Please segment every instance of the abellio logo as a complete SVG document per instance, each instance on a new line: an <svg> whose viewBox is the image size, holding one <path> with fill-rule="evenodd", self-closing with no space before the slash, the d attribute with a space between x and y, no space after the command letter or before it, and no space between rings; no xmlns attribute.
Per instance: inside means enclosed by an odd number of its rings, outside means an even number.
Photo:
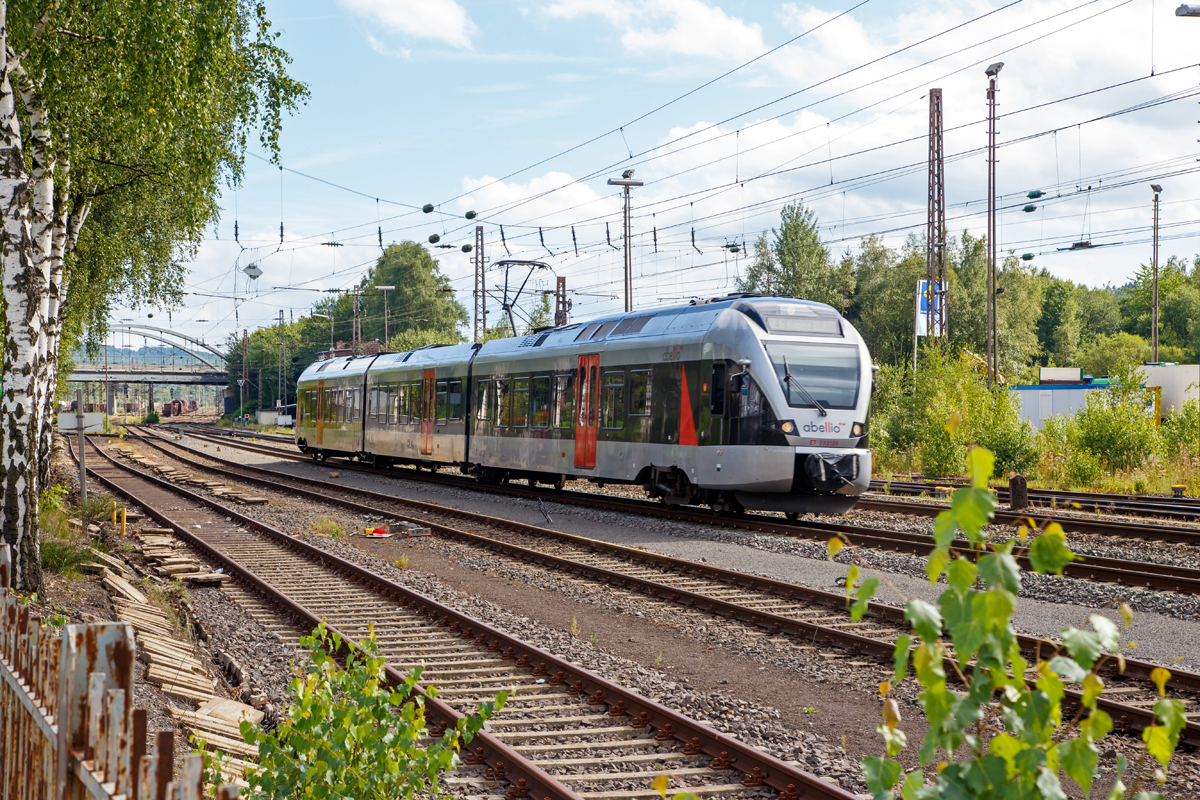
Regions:
<svg viewBox="0 0 1200 800"><path fill-rule="evenodd" d="M807 433L829 434L836 435L845 427L845 423L839 423L826 421L824 422L811 422L804 425L802 430Z"/></svg>

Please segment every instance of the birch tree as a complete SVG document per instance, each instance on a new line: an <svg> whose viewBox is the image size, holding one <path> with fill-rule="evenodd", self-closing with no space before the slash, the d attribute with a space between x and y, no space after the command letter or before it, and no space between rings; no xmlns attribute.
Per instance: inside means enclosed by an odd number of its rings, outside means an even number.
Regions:
<svg viewBox="0 0 1200 800"><path fill-rule="evenodd" d="M151 301L174 295L178 282L166 278L193 255L205 228L215 217L221 177L237 179L248 134L258 130L262 146L275 153L283 114L303 98L307 90L286 75L287 55L277 46L262 4L251 0L59 0L55 2L0 0L0 255L2 259L4 390L0 403L3 497L0 538L15 547L17 585L35 591L41 584L37 536L37 502L45 477L53 428L53 410L63 339L103 329L106 308L118 294ZM84 234L95 211L101 236Z"/></svg>

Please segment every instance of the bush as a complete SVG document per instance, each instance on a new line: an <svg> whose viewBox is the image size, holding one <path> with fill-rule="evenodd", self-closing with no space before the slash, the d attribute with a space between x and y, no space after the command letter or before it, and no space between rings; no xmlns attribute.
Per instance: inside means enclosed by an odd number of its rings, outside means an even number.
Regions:
<svg viewBox="0 0 1200 800"><path fill-rule="evenodd" d="M440 737L430 737L423 696L413 691L422 669L413 667L403 685L389 686L384 673L385 659L380 655L373 631L361 645L344 642L322 624L301 643L311 651L306 673L290 682L290 705L276 730L265 732L245 720L240 727L245 742L258 747L259 763L245 772L252 798L337 797L390 798L440 797L439 775L459 765L458 749L470 742L486 721L506 704L507 692L498 692L494 702L480 703L476 714L459 720L456 727L446 729ZM343 645L348 651L343 670L334 658ZM428 686L425 693L434 697L437 690Z"/></svg>
<svg viewBox="0 0 1200 800"><path fill-rule="evenodd" d="M1194 399L1188 399L1180 411L1171 415L1162 425L1161 433L1166 454L1173 457L1195 457L1200 455L1200 402Z"/></svg>
<svg viewBox="0 0 1200 800"><path fill-rule="evenodd" d="M1099 458L1084 447L1076 447L1069 452L1066 462L1065 478L1070 485L1083 487L1096 485L1100 480L1103 473L1103 467Z"/></svg>
<svg viewBox="0 0 1200 800"><path fill-rule="evenodd" d="M160 416L157 412L152 410L143 417L143 424L149 425L154 424L158 424L160 421Z"/></svg>
<svg viewBox="0 0 1200 800"><path fill-rule="evenodd" d="M935 588L944 574L947 586L934 605L919 599L906 599L905 616L913 631L898 638L894 658L894 682L907 679L911 659L929 729L918 753L923 768L937 762L939 753L957 756L937 765L928 784L922 768L905 775L902 763L894 758L908 745L891 682L881 683L883 721L876 729L883 739L886 756L864 758L863 773L875 800L935 800L1001 800L1005 798L1067 798L1062 786L1063 774L1079 785L1086 796L1095 780L1102 740L1113 728L1113 720L1096 702L1105 685L1099 671L1112 659L1122 659L1118 625L1098 613L1088 617L1092 630L1069 628L1062 631L1064 650L1045 661L1036 653L1032 666L1022 653L1012 621L1022 581L1020 568L1012 554L1015 538L999 546L988 543L981 530L994 514L995 498L986 486L995 469L992 453L977 447L970 454L972 484L956 491L950 508L940 514L935 525L935 549L928 560L927 576ZM1186 722L1184 701L1164 698L1170 671L1158 667L1150 674L1162 698L1152 706L1156 721L1142 731L1145 750L1130 778L1126 758L1118 756L1115 782L1107 798L1161 799L1161 794L1143 789L1154 779L1162 783ZM1037 532L1027 552L1035 572L1060 574L1075 557L1067 547L1061 527L1053 522ZM851 564L845 583L853 620L860 621L881 581L876 576L861 582L858 566ZM1064 690L1069 683L1080 686L1082 706L1074 716L1063 713ZM949 546L960 528L973 551L970 556L952 555ZM829 541L831 558L844 547L845 538ZM1133 612L1124 603L1119 610L1127 627ZM951 651L956 659L951 673L946 660Z"/></svg>
<svg viewBox="0 0 1200 800"><path fill-rule="evenodd" d="M1127 385L1118 385L1105 390L1090 392L1084 407L1077 412L1071 424L1073 444L1096 454L1102 454L1111 469L1127 469L1139 466L1159 448L1159 431L1155 421L1147 412L1146 393L1138 387L1131 392Z"/></svg>

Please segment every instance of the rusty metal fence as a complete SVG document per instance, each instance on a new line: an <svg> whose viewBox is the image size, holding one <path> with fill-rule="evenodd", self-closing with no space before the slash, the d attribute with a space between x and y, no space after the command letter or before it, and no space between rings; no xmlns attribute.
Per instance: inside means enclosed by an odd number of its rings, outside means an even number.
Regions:
<svg viewBox="0 0 1200 800"><path fill-rule="evenodd" d="M11 586L12 565L9 546L0 544L0 797L16 800L200 800L204 795L204 764L200 754L184 756L180 780L174 782L174 731L156 733L154 753L147 755L147 711L133 708L133 681L136 655L132 626L117 622L67 626L55 631L23 605ZM217 790L220 799L237 798L237 788L226 785Z"/></svg>

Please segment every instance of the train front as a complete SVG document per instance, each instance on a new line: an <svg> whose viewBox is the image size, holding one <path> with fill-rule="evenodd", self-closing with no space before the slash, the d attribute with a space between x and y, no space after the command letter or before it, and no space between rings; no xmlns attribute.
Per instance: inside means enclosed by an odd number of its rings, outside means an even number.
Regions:
<svg viewBox="0 0 1200 800"><path fill-rule="evenodd" d="M726 446L710 452L706 473L743 508L785 512L792 516L803 513L843 513L869 488L872 466L867 427L874 374L869 353L859 333L832 306L787 298L750 297L734 301L705 340L713 346L714 360L724 354L729 374Z"/></svg>

